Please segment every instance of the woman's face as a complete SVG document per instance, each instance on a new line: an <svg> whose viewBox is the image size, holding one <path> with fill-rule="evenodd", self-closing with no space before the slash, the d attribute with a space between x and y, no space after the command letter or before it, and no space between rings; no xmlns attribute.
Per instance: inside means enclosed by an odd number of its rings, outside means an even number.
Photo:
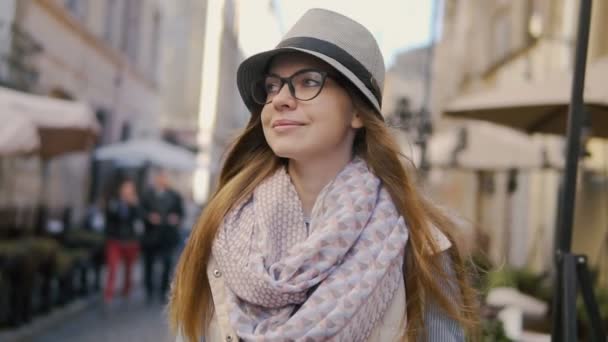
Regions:
<svg viewBox="0 0 608 342"><path fill-rule="evenodd" d="M136 194L135 187L133 183L129 181L122 183L120 187L120 198L125 201L128 202L133 202L136 198Z"/></svg>
<svg viewBox="0 0 608 342"><path fill-rule="evenodd" d="M294 98L286 84L274 96L271 102L264 106L261 113L261 119L265 137L269 145L277 156L302 161L309 159L344 157L350 156L356 129L362 127L362 123L354 108L352 100L346 91L331 77L332 69L320 60L305 54L292 53L277 56L270 66L268 74L274 74L284 78L289 77L304 69L313 69L330 72L319 95L311 100L303 101Z"/></svg>

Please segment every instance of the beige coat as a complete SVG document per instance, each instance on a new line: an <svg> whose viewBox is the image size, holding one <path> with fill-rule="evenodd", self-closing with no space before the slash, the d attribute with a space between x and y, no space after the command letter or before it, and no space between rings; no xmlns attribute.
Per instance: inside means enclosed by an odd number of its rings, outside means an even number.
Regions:
<svg viewBox="0 0 608 342"><path fill-rule="evenodd" d="M207 269L207 273L210 285L215 310L209 328L205 333L205 342L234 342L238 341L237 335L230 325L229 319L228 306L226 298L226 286L224 282L223 275L217 266L215 259L211 256ZM405 285L402 277L400 277L401 282L392 302L383 318L374 329L368 341L373 342L385 342L400 341L400 337L405 327L402 323L405 323L406 313L405 308L406 298ZM447 238L436 229L435 236L442 252L452 245ZM178 335L176 342L185 342L182 337Z"/></svg>
<svg viewBox="0 0 608 342"><path fill-rule="evenodd" d="M206 333L205 342L210 342L237 341L237 336L230 325L228 315L228 309L226 301L225 287L222 273L217 268L215 260L211 259L208 269L208 274L215 310L209 328ZM382 342L398 341L398 336L403 329L400 324L405 321L405 287L402 279L400 285L394 297L393 302L386 312L383 320L373 330L369 341Z"/></svg>

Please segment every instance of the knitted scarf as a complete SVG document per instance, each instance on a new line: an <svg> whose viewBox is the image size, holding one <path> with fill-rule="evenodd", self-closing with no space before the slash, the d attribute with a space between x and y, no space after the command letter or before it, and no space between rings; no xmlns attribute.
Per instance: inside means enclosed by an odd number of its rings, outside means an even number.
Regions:
<svg viewBox="0 0 608 342"><path fill-rule="evenodd" d="M285 168L281 168L257 187L252 195L229 212L220 228L213 247L213 254L225 276L230 312L230 323L240 338L246 341L365 341L388 307L399 285L408 231L403 218L398 213L388 192L362 159L356 157L320 193L313 208L309 227L305 224L300 200Z"/></svg>

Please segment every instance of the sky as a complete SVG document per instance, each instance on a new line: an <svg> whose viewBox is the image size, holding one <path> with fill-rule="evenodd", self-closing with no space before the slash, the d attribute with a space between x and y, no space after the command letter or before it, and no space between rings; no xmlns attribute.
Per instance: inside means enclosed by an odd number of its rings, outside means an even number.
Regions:
<svg viewBox="0 0 608 342"><path fill-rule="evenodd" d="M241 45L246 56L271 48L280 40L280 36L288 30L308 9L317 7L332 10L350 17L367 27L376 38L385 58L385 63L388 67L395 56L398 52L428 44L430 36L430 23L433 0L286 0L270 0L272 6L265 0L242 0L240 36ZM274 6L277 19L272 20L272 10ZM271 32L260 37L256 32ZM259 10L266 11L265 16L260 15Z"/></svg>

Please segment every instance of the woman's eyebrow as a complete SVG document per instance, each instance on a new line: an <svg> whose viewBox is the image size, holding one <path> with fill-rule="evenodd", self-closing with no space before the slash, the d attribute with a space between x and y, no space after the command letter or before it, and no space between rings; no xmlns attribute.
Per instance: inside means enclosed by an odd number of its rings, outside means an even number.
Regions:
<svg viewBox="0 0 608 342"><path fill-rule="evenodd" d="M328 70L322 69L324 68L305 67L297 70L290 75L286 76L282 76L275 72L267 72L266 75L270 76L274 76L286 78L292 77L294 75L303 71L314 71L325 72L329 75L332 75L332 72Z"/></svg>

